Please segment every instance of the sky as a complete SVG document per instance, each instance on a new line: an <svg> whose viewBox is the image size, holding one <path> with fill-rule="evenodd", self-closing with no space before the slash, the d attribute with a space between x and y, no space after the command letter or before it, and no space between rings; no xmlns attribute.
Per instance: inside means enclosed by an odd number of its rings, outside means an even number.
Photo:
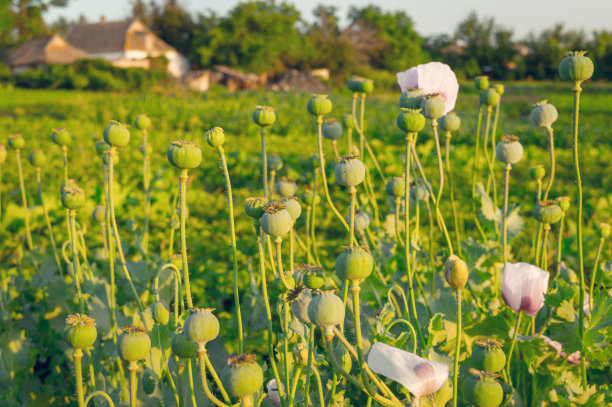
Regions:
<svg viewBox="0 0 612 407"><path fill-rule="evenodd" d="M537 32L562 22L567 29L583 29L588 33L596 29L612 30L612 0L424 0L288 0L296 6L305 20L312 21L312 12L318 4L335 5L339 10L339 16L344 17L351 5L360 6L375 4L388 11L402 10L413 18L417 32L423 36L439 34L452 34L457 25L461 21L473 10L481 17L493 17L498 24L513 29L516 37L521 38L532 32ZM129 0L70 0L68 6L64 8L54 7L45 14L45 20L50 23L62 15L72 21L82 14L90 21L97 21L104 15L109 21L122 19L129 15L131 8ZM190 12L195 13L211 10L222 15L240 2L237 0L179 0ZM163 0L156 0L161 4Z"/></svg>

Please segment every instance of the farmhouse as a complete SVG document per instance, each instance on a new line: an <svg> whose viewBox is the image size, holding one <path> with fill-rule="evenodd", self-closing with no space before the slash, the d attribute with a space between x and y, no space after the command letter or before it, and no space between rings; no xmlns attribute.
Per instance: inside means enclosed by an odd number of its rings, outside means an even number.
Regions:
<svg viewBox="0 0 612 407"><path fill-rule="evenodd" d="M13 73L19 74L30 68L34 68L41 65L54 64L70 64L80 59L87 59L91 58L89 54L82 49L74 47L57 34L36 38L26 42L16 49L9 57L7 62L12 69Z"/></svg>
<svg viewBox="0 0 612 407"><path fill-rule="evenodd" d="M189 61L174 48L155 35L141 22L137 19L114 22L108 22L104 18L98 23L80 23L72 27L66 35L66 42L87 52L94 58L99 58L107 60L117 67L138 67L146 69L150 67L150 57L165 56L168 61L168 73L173 76L179 78L185 77L189 71Z"/></svg>

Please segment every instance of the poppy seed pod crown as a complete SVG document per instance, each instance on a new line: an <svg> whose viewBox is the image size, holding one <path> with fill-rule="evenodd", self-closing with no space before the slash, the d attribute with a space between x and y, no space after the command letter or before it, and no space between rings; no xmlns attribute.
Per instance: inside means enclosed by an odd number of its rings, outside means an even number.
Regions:
<svg viewBox="0 0 612 407"><path fill-rule="evenodd" d="M307 103L307 109L310 114L316 116L322 116L326 115L330 113L332 109L332 102L327 97L327 95L314 94Z"/></svg>
<svg viewBox="0 0 612 407"><path fill-rule="evenodd" d="M560 77L564 80L579 82L579 83L588 79L593 75L594 67L592 60L585 55L587 51L570 51L559 63L558 69Z"/></svg>
<svg viewBox="0 0 612 407"><path fill-rule="evenodd" d="M84 314L77 314L73 315L69 315L66 319L67 328L65 334L66 337L71 346L76 349L85 349L90 347L95 343L97 336L96 324L94 319Z"/></svg>
<svg viewBox="0 0 612 407"><path fill-rule="evenodd" d="M276 117L273 107L268 106L257 105L252 115L253 122L261 127L266 127L271 125L276 121Z"/></svg>
<svg viewBox="0 0 612 407"><path fill-rule="evenodd" d="M502 140L497 144L495 153L497 160L503 163L510 164L514 164L518 163L521 159L523 155L523 148L519 141L519 138L513 135L506 135L502 137Z"/></svg>
<svg viewBox="0 0 612 407"><path fill-rule="evenodd" d="M362 161L359 160L357 156L351 155L345 155L340 158L334 169L335 178L337 183L342 186L349 187L354 187L362 183L365 178L365 166Z"/></svg>
<svg viewBox="0 0 612 407"><path fill-rule="evenodd" d="M530 114L530 119L533 125L539 127L543 127L547 129L550 129L553 123L557 120L558 116L558 112L554 105L550 104L547 100L543 100L533 105L533 108Z"/></svg>

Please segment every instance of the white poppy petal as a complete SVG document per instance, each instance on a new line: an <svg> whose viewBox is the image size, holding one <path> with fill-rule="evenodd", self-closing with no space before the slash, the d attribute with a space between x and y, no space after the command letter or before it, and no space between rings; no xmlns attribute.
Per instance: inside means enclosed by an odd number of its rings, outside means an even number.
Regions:
<svg viewBox="0 0 612 407"><path fill-rule="evenodd" d="M432 93L439 93L445 102L445 114L452 110L455 105L458 92L459 86L456 76L452 70L448 65L438 62L432 62L417 66L418 72L418 87L423 90L423 94Z"/></svg>
<svg viewBox="0 0 612 407"><path fill-rule="evenodd" d="M535 316L544 304L544 295L546 292L548 287L549 273L533 265L525 263L519 263L521 266L521 272L523 276L522 280L521 299L520 310L524 311L529 316Z"/></svg>
<svg viewBox="0 0 612 407"><path fill-rule="evenodd" d="M502 287L501 291L502 298L509 307L515 311L518 311L521 303L522 274L520 271L520 263L518 264L507 263L504 267Z"/></svg>
<svg viewBox="0 0 612 407"><path fill-rule="evenodd" d="M418 75L416 67L413 67L403 72L400 72L396 74L399 85L402 93L406 92L408 88L418 88Z"/></svg>
<svg viewBox="0 0 612 407"><path fill-rule="evenodd" d="M280 407L282 405L278 389L278 385L275 379L271 379L268 383L266 387L269 400L276 406ZM281 382L282 389L284 389L284 387Z"/></svg>
<svg viewBox="0 0 612 407"><path fill-rule="evenodd" d="M435 392L441 388L447 380L449 375L449 368L447 364L430 361L408 352L391 346L378 342L372 346L368 356L368 364L373 371L397 382L401 384L409 390L414 396L418 398Z"/></svg>

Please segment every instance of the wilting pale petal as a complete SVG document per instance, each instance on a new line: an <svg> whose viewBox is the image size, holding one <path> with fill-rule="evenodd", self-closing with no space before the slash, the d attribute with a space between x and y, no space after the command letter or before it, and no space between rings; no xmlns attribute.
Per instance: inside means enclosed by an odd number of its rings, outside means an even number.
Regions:
<svg viewBox="0 0 612 407"><path fill-rule="evenodd" d="M417 398L433 393L440 389L448 379L449 373L449 369L448 364L430 361L408 352L385 344L377 341L372 347L368 356L368 364L373 371L397 382L401 384L405 387Z"/></svg>
<svg viewBox="0 0 612 407"><path fill-rule="evenodd" d="M273 379L268 382L268 383L266 387L268 395L269 400L276 406L280 407L282 405L280 397L278 390L278 386L276 381L277 380ZM284 385L282 388L284 389ZM282 382L281 385L282 387Z"/></svg>
<svg viewBox="0 0 612 407"><path fill-rule="evenodd" d="M522 310L529 316L534 316L542 307L544 303L544 295L547 290L549 277L549 273L533 265L521 262L516 264L508 263L504 266L504 271L502 287L502 298L510 308L517 312Z"/></svg>
<svg viewBox="0 0 612 407"><path fill-rule="evenodd" d="M562 345L560 342L552 340L552 339L542 334L541 337L547 345L554 349L557 352L558 356L564 359L567 359L568 363L574 364L578 364L581 362L580 357L580 351L576 351L572 353L569 357L566 352L563 351Z"/></svg>
<svg viewBox="0 0 612 407"><path fill-rule="evenodd" d="M408 88L417 88L421 90L423 94L438 93L445 102L445 114L454 109L459 88L458 80L455 74L448 65L438 62L430 62L430 63L419 65L402 72L397 73L398 83L402 92L406 92Z"/></svg>

